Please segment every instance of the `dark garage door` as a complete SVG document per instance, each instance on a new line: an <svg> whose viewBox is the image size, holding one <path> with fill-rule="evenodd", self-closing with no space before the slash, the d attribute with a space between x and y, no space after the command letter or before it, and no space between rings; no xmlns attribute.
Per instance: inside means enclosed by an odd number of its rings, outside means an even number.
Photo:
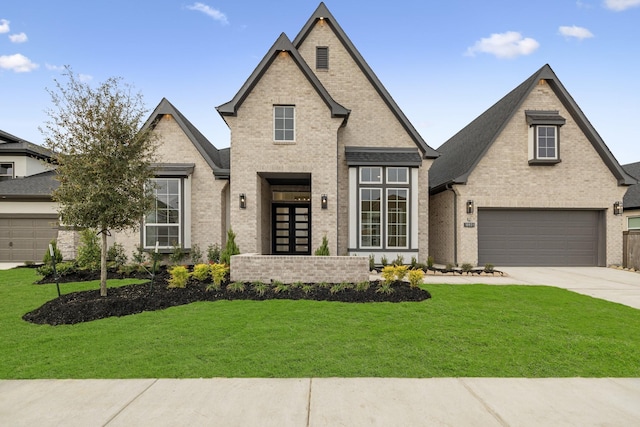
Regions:
<svg viewBox="0 0 640 427"><path fill-rule="evenodd" d="M604 250L600 247L605 238L600 236L601 211L539 210L479 210L478 212L478 245L479 265L492 264L498 266L596 266L601 265L599 255L604 255Z"/></svg>
<svg viewBox="0 0 640 427"><path fill-rule="evenodd" d="M0 217L0 262L19 262L28 261L41 262L51 240L57 237L57 219L54 215L50 217L24 217L14 218Z"/></svg>

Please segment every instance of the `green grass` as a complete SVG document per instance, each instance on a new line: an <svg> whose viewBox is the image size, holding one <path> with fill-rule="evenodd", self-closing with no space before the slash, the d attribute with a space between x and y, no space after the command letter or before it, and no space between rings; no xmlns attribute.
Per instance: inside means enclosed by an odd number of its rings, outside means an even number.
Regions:
<svg viewBox="0 0 640 427"><path fill-rule="evenodd" d="M465 285L427 285L434 298L420 303L387 303L355 304L307 301L232 301L202 302L160 311L66 326L33 325L20 319L22 315L56 296L55 285L31 285L38 277L32 269L0 270L0 378L269 377L640 377L640 310L549 287ZM97 282L60 285L63 293L84 289L98 289ZM111 281L109 287L133 282Z"/></svg>

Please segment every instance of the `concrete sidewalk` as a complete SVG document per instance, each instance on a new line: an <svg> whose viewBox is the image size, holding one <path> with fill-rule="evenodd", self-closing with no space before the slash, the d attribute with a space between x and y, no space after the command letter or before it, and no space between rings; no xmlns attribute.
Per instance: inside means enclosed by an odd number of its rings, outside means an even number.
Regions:
<svg viewBox="0 0 640 427"><path fill-rule="evenodd" d="M474 378L397 379L377 378L231 379L214 379L67 380L0 380L0 425L15 426L178 426L276 426L280 427L329 426L415 426L436 425L469 426L623 426L640 425L640 379L508 379Z"/></svg>

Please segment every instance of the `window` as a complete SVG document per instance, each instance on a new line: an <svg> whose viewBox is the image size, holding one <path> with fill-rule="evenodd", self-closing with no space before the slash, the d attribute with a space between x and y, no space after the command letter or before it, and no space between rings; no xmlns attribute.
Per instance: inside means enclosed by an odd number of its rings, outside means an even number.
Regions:
<svg viewBox="0 0 640 427"><path fill-rule="evenodd" d="M536 159L557 159L557 126L536 126Z"/></svg>
<svg viewBox="0 0 640 427"><path fill-rule="evenodd" d="M328 57L328 47L316 47L316 69L321 70L328 70L329 67L328 62L329 58Z"/></svg>
<svg viewBox="0 0 640 427"><path fill-rule="evenodd" d="M400 249L405 249L409 247L409 167L359 167L360 227L359 244L360 248L366 248L383 249L387 248Z"/></svg>
<svg viewBox="0 0 640 427"><path fill-rule="evenodd" d="M628 230L640 230L640 217L629 217L628 220Z"/></svg>
<svg viewBox="0 0 640 427"><path fill-rule="evenodd" d="M168 248L182 244L181 231L182 208L181 193L181 179L177 178L157 178L152 180L155 185L154 191L155 199L155 204L152 210L145 218L144 235L144 248L154 248L157 241L160 248Z"/></svg>
<svg viewBox="0 0 640 427"><path fill-rule="evenodd" d="M0 179L9 179L14 178L14 164L12 163L0 163Z"/></svg>
<svg viewBox="0 0 640 427"><path fill-rule="evenodd" d="M295 141L295 106L274 106L274 141Z"/></svg>

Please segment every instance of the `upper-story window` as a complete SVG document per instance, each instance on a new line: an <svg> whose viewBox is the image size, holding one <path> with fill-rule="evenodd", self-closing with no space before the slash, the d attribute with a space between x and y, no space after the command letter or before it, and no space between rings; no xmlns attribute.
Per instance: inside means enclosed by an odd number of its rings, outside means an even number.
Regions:
<svg viewBox="0 0 640 427"><path fill-rule="evenodd" d="M329 63L328 47L316 47L316 69L319 70L328 70L329 68Z"/></svg>
<svg viewBox="0 0 640 427"><path fill-rule="evenodd" d="M0 163L0 179L10 179L14 178L14 164L12 163Z"/></svg>
<svg viewBox="0 0 640 427"><path fill-rule="evenodd" d="M529 164L534 165L552 165L560 162L560 127L565 124L566 120L556 111L529 110L525 111L527 123L530 129L529 136Z"/></svg>
<svg viewBox="0 0 640 427"><path fill-rule="evenodd" d="M274 106L274 141L285 141L290 142L295 141L295 106Z"/></svg>

